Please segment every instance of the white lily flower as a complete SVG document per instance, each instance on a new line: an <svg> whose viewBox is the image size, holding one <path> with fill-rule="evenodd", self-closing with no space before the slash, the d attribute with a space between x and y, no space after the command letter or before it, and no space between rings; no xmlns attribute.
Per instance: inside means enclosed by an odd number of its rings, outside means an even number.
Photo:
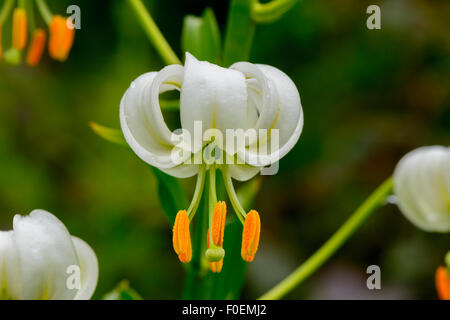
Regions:
<svg viewBox="0 0 450 320"><path fill-rule="evenodd" d="M180 120L183 130L187 130L193 138L195 122L201 121L203 131L216 128L226 137L226 130L266 129L268 133L264 136L257 131L259 143L256 147L253 141L247 141L245 147L232 149L222 148L229 154L237 153L246 164L229 164L231 177L243 181L248 180L259 172L262 167L276 162L286 154L298 141L303 125L303 114L298 90L290 78L281 71L271 66L251 64L246 62L239 62L227 69L207 62L199 61L187 52L185 66L170 65L157 72L151 72L140 76L133 82L122 98L120 112L121 127L128 144L141 159L169 174L180 178L189 177L198 173L199 165L184 163L191 155L173 161L173 152L180 140L167 126L164 120L159 103L159 94L171 90L180 90ZM273 129L278 129L278 149L265 151L265 147L270 148ZM206 145L208 141L203 141L200 145L192 143L191 150L193 155Z"/></svg>
<svg viewBox="0 0 450 320"><path fill-rule="evenodd" d="M0 231L0 299L29 300L88 300L93 294L97 285L98 275L98 264L96 255L89 245L79 238L70 235L64 224L49 212L42 210L34 210L27 216L16 215L13 220L13 231ZM79 277L78 281L71 282L70 277L74 275ZM75 269L80 272L77 276Z"/></svg>
<svg viewBox="0 0 450 320"><path fill-rule="evenodd" d="M431 146L418 148L407 154L401 159L396 168L394 174L394 192L397 198L398 205L402 213L414 224L418 227L426 231L439 232L450 232L450 148L441 146Z"/></svg>
<svg viewBox="0 0 450 320"><path fill-rule="evenodd" d="M205 171L210 171L212 184L209 190L214 194L209 199L215 199L215 172L217 167L222 170L229 198L240 220L244 223L246 215L237 198L232 183L232 178L245 182L260 172L263 167L276 163L293 148L300 136L303 126L303 113L299 93L294 83L285 73L271 66L244 62L235 63L228 69L203 61L199 61L187 52L185 65L168 65L160 71L143 74L133 82L123 96L120 106L120 117L121 127L127 142L135 153L144 161L175 177L184 178L198 174L197 186L191 205L186 212L189 219L181 218L177 221L190 221L195 213L202 193ZM165 123L159 103L159 95L170 90L178 90L180 94L180 120L182 132L172 132ZM210 149L224 151L219 159L227 158L226 164L215 159L212 163L204 164L202 156L209 146L215 147ZM182 245L174 243L177 253L182 251L182 260L186 261L190 254L180 249ZM238 132L245 132L244 138L239 141ZM174 230L188 230L183 223L183 227L177 226ZM179 157L174 157L174 151L183 151ZM259 220L259 215L252 214L252 221ZM236 133L236 137L227 135L230 130ZM247 253L244 259L249 260L252 255ZM198 154L203 161L196 162ZM201 140L197 141L197 134L201 134ZM198 123L201 123L201 129L198 133ZM210 129L215 131L207 136ZM211 227L213 219L209 219ZM180 141L186 142L181 146Z"/></svg>

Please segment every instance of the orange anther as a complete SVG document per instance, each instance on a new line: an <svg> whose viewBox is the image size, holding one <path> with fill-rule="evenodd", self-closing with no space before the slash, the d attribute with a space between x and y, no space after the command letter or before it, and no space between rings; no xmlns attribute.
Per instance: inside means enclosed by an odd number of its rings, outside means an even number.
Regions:
<svg viewBox="0 0 450 320"><path fill-rule="evenodd" d="M217 246L222 247L223 245L224 232L226 217L226 203L223 201L219 201L215 206L213 213L212 222L212 237L213 243Z"/></svg>
<svg viewBox="0 0 450 320"><path fill-rule="evenodd" d="M257 251L259 242L260 234L260 225L261 227L260 218L258 212L252 209L247 215L245 220L242 239L241 255L244 260L248 262L252 262Z"/></svg>
<svg viewBox="0 0 450 320"><path fill-rule="evenodd" d="M210 262L209 264L210 268L213 273L220 273L223 267L223 259L217 262Z"/></svg>
<svg viewBox="0 0 450 320"><path fill-rule="evenodd" d="M62 61L66 60L73 43L75 30L74 28L69 28L67 25L69 18L65 18L56 14L52 19L49 26L50 37L49 40L49 52L51 57L56 60Z"/></svg>
<svg viewBox="0 0 450 320"><path fill-rule="evenodd" d="M447 269L443 266L441 266L436 270L435 277L435 283L439 299L442 300L450 300L450 274Z"/></svg>
<svg viewBox="0 0 450 320"><path fill-rule="evenodd" d="M36 66L39 62L42 56L45 47L46 35L45 31L41 29L37 29L34 33L30 46L28 50L27 59L27 64L32 67Z"/></svg>
<svg viewBox="0 0 450 320"><path fill-rule="evenodd" d="M13 15L12 38L12 44L15 49L22 50L26 46L27 38L27 22L26 13L24 9L20 8L15 8Z"/></svg>
<svg viewBox="0 0 450 320"><path fill-rule="evenodd" d="M189 224L189 218L185 210L180 210L177 214L173 228L173 245L174 249L178 256L180 261L184 263L188 263L192 258L192 247L190 235Z"/></svg>

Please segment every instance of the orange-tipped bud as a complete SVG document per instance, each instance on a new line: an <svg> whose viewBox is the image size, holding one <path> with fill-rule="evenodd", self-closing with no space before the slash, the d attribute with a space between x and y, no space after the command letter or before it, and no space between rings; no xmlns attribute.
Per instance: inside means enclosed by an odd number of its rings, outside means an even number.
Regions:
<svg viewBox="0 0 450 320"><path fill-rule="evenodd" d="M39 62L41 58L44 51L46 39L46 35L45 31L41 29L37 29L34 33L30 46L28 50L27 59L27 64L32 67L36 66Z"/></svg>
<svg viewBox="0 0 450 320"><path fill-rule="evenodd" d="M260 237L260 226L261 228L260 218L258 212L252 209L247 215L245 220L242 239L241 255L243 259L248 262L252 262L257 251Z"/></svg>
<svg viewBox="0 0 450 320"><path fill-rule="evenodd" d="M13 15L12 38L12 44L15 49L21 50L25 48L27 40L27 22L26 13L24 9L20 8L15 8Z"/></svg>
<svg viewBox="0 0 450 320"><path fill-rule="evenodd" d="M50 37L49 40L49 54L53 59L61 61L65 61L73 44L74 38L75 29L67 27L68 17L67 19L59 15L55 15L52 19L49 26Z"/></svg>
<svg viewBox="0 0 450 320"><path fill-rule="evenodd" d="M438 295L439 299L442 300L450 300L450 274L447 269L443 266L441 266L436 270L435 277L435 282Z"/></svg>
<svg viewBox="0 0 450 320"><path fill-rule="evenodd" d="M185 210L180 210L177 214L173 228L173 245L174 249L178 256L180 261L184 263L190 262L192 258L192 247L190 235L189 224L189 218Z"/></svg>

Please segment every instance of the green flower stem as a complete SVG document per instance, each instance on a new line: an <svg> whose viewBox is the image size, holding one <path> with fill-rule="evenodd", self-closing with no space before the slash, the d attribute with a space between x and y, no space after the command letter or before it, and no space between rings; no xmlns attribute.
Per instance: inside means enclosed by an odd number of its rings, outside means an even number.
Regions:
<svg viewBox="0 0 450 320"><path fill-rule="evenodd" d="M189 215L189 220L192 221L198 208L202 195L204 187L206 170L204 165L200 165L196 185L191 203L187 211L188 217Z"/></svg>
<svg viewBox="0 0 450 320"><path fill-rule="evenodd" d="M192 299L197 298L196 293L204 278L208 274L209 264L204 253L207 251L205 238L208 228L208 210L209 206L208 202L209 186L209 176L206 174L205 181L205 190L202 197L195 220L193 220L194 229L192 245L193 255L192 261L187 266L187 273L184 285L183 294L183 299Z"/></svg>
<svg viewBox="0 0 450 320"><path fill-rule="evenodd" d="M283 14L291 9L299 0L273 0L269 2L261 4L259 1L255 1L252 8L251 16L254 21L258 23L266 23L275 21L279 19Z"/></svg>
<svg viewBox="0 0 450 320"><path fill-rule="evenodd" d="M172 49L162 34L148 11L144 5L141 0L129 0L130 5L131 5L140 21L142 27L146 33L151 42L163 60L167 64L181 64L181 62Z"/></svg>
<svg viewBox="0 0 450 320"><path fill-rule="evenodd" d="M46 0L36 0L36 4L39 11L43 19L48 26L51 22L53 15L53 14L47 5L45 1Z"/></svg>
<svg viewBox="0 0 450 320"><path fill-rule="evenodd" d="M2 26L5 21L9 16L14 5L15 1L16 0L6 0L4 3L0 12L0 26Z"/></svg>
<svg viewBox="0 0 450 320"><path fill-rule="evenodd" d="M225 187L229 198L235 212L237 216L243 225L244 225L245 221L246 213L240 202L233 185L231 175L229 174L228 169L226 165L224 165L222 170L223 178L224 176Z"/></svg>
<svg viewBox="0 0 450 320"><path fill-rule="evenodd" d="M255 24L251 18L251 13L253 2L255 0L232 0L230 6L225 37L224 52L223 62L225 67L229 66L233 63L240 61L248 61L255 28Z"/></svg>
<svg viewBox="0 0 450 320"><path fill-rule="evenodd" d="M375 190L353 214L322 247L285 279L259 298L262 300L272 300L279 299L288 293L311 275L329 259L353 234L361 225L376 209L384 204L386 199L392 191L393 185L392 178L389 178Z"/></svg>
<svg viewBox="0 0 450 320"><path fill-rule="evenodd" d="M35 23L34 10L34 6L33 1L35 0L26 0L24 4L24 7L26 11L28 27L31 35L32 37L36 28Z"/></svg>

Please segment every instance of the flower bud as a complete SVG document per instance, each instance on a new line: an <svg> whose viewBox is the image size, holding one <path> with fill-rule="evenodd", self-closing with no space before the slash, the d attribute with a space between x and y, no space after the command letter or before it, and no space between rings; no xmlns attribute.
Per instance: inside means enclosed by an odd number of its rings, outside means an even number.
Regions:
<svg viewBox="0 0 450 320"><path fill-rule="evenodd" d="M404 156L399 162L394 173L394 192L398 200L398 204L399 208L406 218L418 227L426 231L439 232L450 232L450 148L441 146L430 146L416 149Z"/></svg>
<svg viewBox="0 0 450 320"><path fill-rule="evenodd" d="M95 254L88 244L76 237L70 235L63 223L50 213L42 210L35 210L28 216L15 215L13 223L13 231L0 231L0 299L35 300L62 300L73 299L78 300L89 299L95 291L98 278L98 262Z"/></svg>

